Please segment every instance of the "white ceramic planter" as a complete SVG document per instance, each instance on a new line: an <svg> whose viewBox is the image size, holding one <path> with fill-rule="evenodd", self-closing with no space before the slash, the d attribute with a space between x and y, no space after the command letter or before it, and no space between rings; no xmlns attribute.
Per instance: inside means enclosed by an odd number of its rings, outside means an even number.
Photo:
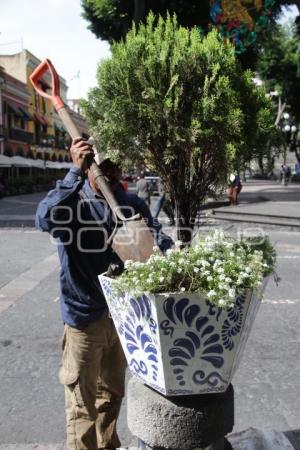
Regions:
<svg viewBox="0 0 300 450"><path fill-rule="evenodd" d="M146 295L136 298L127 295L121 296L115 294L110 277L100 275L99 279L124 350L131 372L149 386L167 396L175 396L224 392L230 383L239 363L260 303L261 290L257 291L247 290L236 299L234 307L227 311L213 306L208 300L193 293Z"/></svg>

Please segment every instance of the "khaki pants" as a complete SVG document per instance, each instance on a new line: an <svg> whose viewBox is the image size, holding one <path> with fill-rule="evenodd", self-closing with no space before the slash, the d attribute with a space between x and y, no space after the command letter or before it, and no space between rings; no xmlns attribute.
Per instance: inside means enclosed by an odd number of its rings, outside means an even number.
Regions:
<svg viewBox="0 0 300 450"><path fill-rule="evenodd" d="M108 313L104 312L100 320L92 323L82 330L65 325L63 340L63 364L59 375L61 383L65 385L65 393L67 428L67 450L96 450L100 448L119 447L120 442L116 432L116 423L124 393L124 383L126 362L112 319L108 317Z"/></svg>

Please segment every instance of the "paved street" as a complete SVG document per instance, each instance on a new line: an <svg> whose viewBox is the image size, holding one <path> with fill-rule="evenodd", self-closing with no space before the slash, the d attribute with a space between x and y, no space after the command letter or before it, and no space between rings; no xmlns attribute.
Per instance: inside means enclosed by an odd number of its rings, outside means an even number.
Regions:
<svg viewBox="0 0 300 450"><path fill-rule="evenodd" d="M38 200L43 194L35 194L0 200L0 361L0 450L43 449L60 449L65 439L65 431L63 388L59 385L57 374L60 362L60 339L62 332L58 300L58 263L55 249L48 236L28 227L33 218L27 217L29 222L18 222L21 216L33 216ZM233 381L235 389L235 432L253 427L279 431L298 430L300 426L300 410L299 406L300 374L299 354L300 342L300 289L299 272L300 250L300 232L286 228L265 226L264 230L269 234L278 252L278 273L282 279L278 288L272 279L267 288L265 298L261 306L239 370ZM126 424L126 401L124 403L119 424L120 434L124 447L133 441ZM244 229L247 225L218 221L215 226L231 229ZM40 444L35 447L29 444Z"/></svg>

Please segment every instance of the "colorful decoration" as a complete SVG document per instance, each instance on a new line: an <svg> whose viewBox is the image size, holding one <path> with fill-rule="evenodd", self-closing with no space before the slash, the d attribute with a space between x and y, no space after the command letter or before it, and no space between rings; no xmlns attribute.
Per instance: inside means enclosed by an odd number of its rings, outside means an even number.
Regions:
<svg viewBox="0 0 300 450"><path fill-rule="evenodd" d="M225 40L229 40L234 44L237 55L246 51L247 47L251 46L257 40L257 35L260 31L268 26L273 12L273 8L276 0L210 0L211 7L210 11L211 21L210 27L215 25Z"/></svg>

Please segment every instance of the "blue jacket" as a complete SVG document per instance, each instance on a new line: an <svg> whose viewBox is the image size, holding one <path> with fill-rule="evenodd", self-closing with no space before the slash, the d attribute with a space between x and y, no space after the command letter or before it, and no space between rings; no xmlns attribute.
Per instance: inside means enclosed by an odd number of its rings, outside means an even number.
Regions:
<svg viewBox="0 0 300 450"><path fill-rule="evenodd" d="M72 327L83 328L93 321L99 319L102 313L107 307L98 279L98 275L106 271L115 258L114 252L106 243L115 225L109 208L105 200L97 195L91 188L87 180L83 178L81 170L75 167L68 172L64 179L57 181L56 188L50 192L39 204L36 215L36 225L38 229L49 232L56 240L61 265L60 278L61 294L60 299L62 320ZM161 231L161 226L154 222L148 207L145 202L134 194L127 193L120 187L114 192L119 205L133 208L136 213L140 213L153 231L157 243L163 251L172 245L172 240Z"/></svg>

